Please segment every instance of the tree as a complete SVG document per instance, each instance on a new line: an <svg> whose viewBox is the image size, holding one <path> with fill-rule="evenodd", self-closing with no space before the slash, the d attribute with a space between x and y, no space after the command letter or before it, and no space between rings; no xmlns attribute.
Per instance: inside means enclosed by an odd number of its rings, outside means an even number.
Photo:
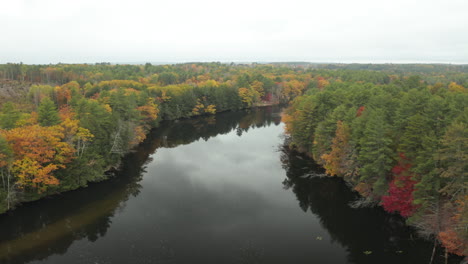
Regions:
<svg viewBox="0 0 468 264"><path fill-rule="evenodd" d="M320 76L319 76L316 78L317 82L317 89L318 87L321 91L322 90L331 83L322 77Z"/></svg>
<svg viewBox="0 0 468 264"><path fill-rule="evenodd" d="M44 192L52 185L59 185L58 179L53 176L52 172L60 168L65 168L65 165L73 159L73 155L75 151L68 143L62 141L64 137L63 130L60 126L45 127L34 125L32 126L22 127L9 130L4 133L6 139L10 147L14 153L14 159L11 170L15 176L20 187L25 188L30 188L39 192Z"/></svg>
<svg viewBox="0 0 468 264"><path fill-rule="evenodd" d="M423 137L430 128L424 117L420 114L416 114L408 118L407 124L403 131L405 131L400 139L399 152L404 153L408 158L414 162L418 155L421 150L422 145Z"/></svg>
<svg viewBox="0 0 468 264"><path fill-rule="evenodd" d="M59 87L55 87L55 95L57 102L59 106L69 103L74 93L75 95L80 93L80 86L78 82L74 81L65 84Z"/></svg>
<svg viewBox="0 0 468 264"><path fill-rule="evenodd" d="M191 113L191 114L197 116L195 115L200 115L202 110L204 109L204 105L199 98L198 100L197 98L197 103L193 109Z"/></svg>
<svg viewBox="0 0 468 264"><path fill-rule="evenodd" d="M176 73L172 72L164 72L160 74L159 73L158 81L162 84L160 85L165 85L176 84L178 80L179 76Z"/></svg>
<svg viewBox="0 0 468 264"><path fill-rule="evenodd" d="M368 119L363 132L363 136L360 140L361 147L358 160L362 166L360 172L361 176L359 181L374 183L374 190L379 194L383 194L386 188L386 177L392 167L393 159L392 160L393 152L390 146L392 142L387 133L389 128L385 122L383 111L377 109L369 112L372 112L368 115Z"/></svg>
<svg viewBox="0 0 468 264"><path fill-rule="evenodd" d="M251 85L251 88L256 91L256 93L259 97L263 97L265 93L264 90L264 84L262 82L258 81L254 81Z"/></svg>
<svg viewBox="0 0 468 264"><path fill-rule="evenodd" d="M345 105L341 105L337 107L330 113L326 115L327 111L324 109L322 102L317 102L318 111L323 111L326 116L323 120L318 123L315 129L312 153L314 157L319 164L324 164L322 157L325 153L325 155L331 151L332 143L333 139L336 135L337 123L339 121L346 120L349 115L349 109Z"/></svg>
<svg viewBox="0 0 468 264"><path fill-rule="evenodd" d="M3 105L2 112L0 115L0 128L6 129L10 129L14 128L16 123L19 119L20 118L20 114L13 103L11 102L7 102Z"/></svg>
<svg viewBox="0 0 468 264"><path fill-rule="evenodd" d="M9 210L11 208L14 197L13 192L14 194L14 182L11 175L11 168L13 161L13 153L11 149L8 145L7 141L4 136L0 133L0 168L1 184L2 188L0 191L0 197L3 198L1 193L5 193L6 208L4 210L0 210L0 212L5 210ZM2 204L0 202L0 208L2 208Z"/></svg>
<svg viewBox="0 0 468 264"><path fill-rule="evenodd" d="M140 112L141 120L143 122L144 127L150 128L153 124L153 122L157 120L159 111L158 107L154 102L153 98L148 98L146 103L142 106L140 106L136 109Z"/></svg>
<svg viewBox="0 0 468 264"><path fill-rule="evenodd" d="M468 128L467 124L457 122L453 122L448 128L441 141L441 147L438 158L439 158L441 165L439 172L441 177L447 180L447 182L440 191L440 192L449 194L451 196L463 196L467 194L468 188Z"/></svg>
<svg viewBox="0 0 468 264"><path fill-rule="evenodd" d="M60 118L56 107L52 100L49 99L51 98L45 97L41 102L38 109L38 120L40 125L48 127L48 126L52 126L56 125L60 123Z"/></svg>
<svg viewBox="0 0 468 264"><path fill-rule="evenodd" d="M357 111L356 113L356 117L360 117L364 111L365 110L365 106L360 106Z"/></svg>
<svg viewBox="0 0 468 264"><path fill-rule="evenodd" d="M136 121L139 117L137 109L137 102L136 104L137 95L134 93L125 93L129 92L121 88L111 91L110 96L110 105L112 108L112 114L118 118L124 121Z"/></svg>
<svg viewBox="0 0 468 264"><path fill-rule="evenodd" d="M54 88L52 86L46 85L32 85L29 90L28 94L28 98L37 106L39 106L43 98L53 96L54 92Z"/></svg>
<svg viewBox="0 0 468 264"><path fill-rule="evenodd" d="M297 80L292 80L285 83L284 84L283 91L282 89L281 96L282 102L287 102L296 97L297 96L301 95L304 89L305 89L305 85L304 83Z"/></svg>
<svg viewBox="0 0 468 264"><path fill-rule="evenodd" d="M331 175L343 176L347 175L352 174L354 170L352 153L353 155L353 149L350 143L350 139L351 133L350 128L347 124L340 120L337 123L336 132L332 142L331 151L329 154L325 154L321 157L325 162L324 167L327 173Z"/></svg>
<svg viewBox="0 0 468 264"><path fill-rule="evenodd" d="M313 138L318 121L321 117L316 111L316 104L314 100L313 96L305 96L293 101L291 107L286 110L283 116L283 120L286 124L285 128L286 132L291 135L293 141L292 143L301 149L311 153L314 140Z"/></svg>
<svg viewBox="0 0 468 264"><path fill-rule="evenodd" d="M466 90L463 86L458 84L454 82L451 82L448 87L449 91L454 92L465 92Z"/></svg>
<svg viewBox="0 0 468 264"><path fill-rule="evenodd" d="M89 130L80 126L80 120L76 119L76 115L69 106L65 106L60 109L60 117L62 121L59 125L62 127L64 136L63 140L70 145L76 150L76 156L82 156L88 144L94 136Z"/></svg>
<svg viewBox="0 0 468 264"><path fill-rule="evenodd" d="M255 98L255 90L243 87L238 89L238 94L242 101L248 107L252 106L254 102Z"/></svg>
<svg viewBox="0 0 468 264"><path fill-rule="evenodd" d="M438 238L442 244L446 249L449 252L456 254L460 256L462 256L467 253L465 252L464 251L466 246L463 240L459 238L458 234L457 234L453 228L449 228L446 230L442 231L438 233Z"/></svg>
<svg viewBox="0 0 468 264"><path fill-rule="evenodd" d="M387 212L398 212L404 217L408 217L412 215L418 207L413 204L414 197L413 196L414 188L416 181L412 179L409 169L412 167L408 160L403 153L400 153L400 159L398 164L394 166L392 170L393 176L393 180L390 182L389 187L388 194L382 197L382 205Z"/></svg>

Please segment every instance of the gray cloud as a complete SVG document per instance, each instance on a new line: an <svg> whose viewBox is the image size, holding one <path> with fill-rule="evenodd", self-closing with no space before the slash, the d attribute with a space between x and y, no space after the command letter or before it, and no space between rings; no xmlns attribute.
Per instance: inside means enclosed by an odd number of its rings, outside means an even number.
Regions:
<svg viewBox="0 0 468 264"><path fill-rule="evenodd" d="M0 12L1 35L0 48L0 63L11 62L39 63L108 61L113 62L132 62L236 61L289 61L293 60L310 61L359 62L437 62L468 63L468 17L465 13L468 8L468 2L461 0L406 0L384 1L362 0L353 1L341 0L316 1L304 0L277 1L257 0L222 1L210 0L191 1L99 0L85 0L72 2L55 0L30 0L8 1L4 0Z"/></svg>

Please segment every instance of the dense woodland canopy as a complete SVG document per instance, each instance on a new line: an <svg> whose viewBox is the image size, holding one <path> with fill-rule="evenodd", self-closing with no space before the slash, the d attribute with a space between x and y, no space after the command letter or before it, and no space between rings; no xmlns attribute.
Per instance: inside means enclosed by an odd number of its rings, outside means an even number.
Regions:
<svg viewBox="0 0 468 264"><path fill-rule="evenodd" d="M44 196L85 186L90 182L102 180L109 176L104 173L117 165L123 155L144 140L148 131L156 126L160 120L183 118L269 104L292 103L284 117L293 146L308 153L332 175L343 177L363 196L363 204L379 203L389 212L399 213L411 223L432 234L453 253L466 254L468 219L467 201L468 147L468 91L468 67L451 65L393 65L280 63L270 64L249 64L193 63L170 65L113 65L101 63L92 65L82 64L33 65L15 64L0 65L0 213L10 209L20 202L34 200Z"/></svg>

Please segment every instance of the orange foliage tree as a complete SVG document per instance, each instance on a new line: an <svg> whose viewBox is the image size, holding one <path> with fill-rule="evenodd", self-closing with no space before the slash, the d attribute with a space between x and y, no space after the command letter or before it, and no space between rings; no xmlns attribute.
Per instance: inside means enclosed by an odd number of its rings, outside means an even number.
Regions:
<svg viewBox="0 0 468 264"><path fill-rule="evenodd" d="M459 238L457 234L453 228L449 228L445 230L440 232L439 231L438 238L441 243L447 250L449 252L462 256L464 255L464 242Z"/></svg>
<svg viewBox="0 0 468 264"><path fill-rule="evenodd" d="M154 102L154 99L150 98L149 98L146 104L137 108L137 109L140 113L141 119L145 126L150 127L150 123L156 120L158 116L159 110L157 106Z"/></svg>
<svg viewBox="0 0 468 264"><path fill-rule="evenodd" d="M40 193L47 190L50 185L59 185L59 180L52 175L52 172L60 168L66 168L65 164L71 161L75 151L71 145L62 141L64 138L64 129L60 126L42 127L38 125L21 127L6 131L3 131L5 137L14 154L14 160L12 166L12 171L17 179L18 185L22 188L32 188Z"/></svg>
<svg viewBox="0 0 468 264"><path fill-rule="evenodd" d="M351 135L351 131L349 126L340 120L337 123L336 135L332 141L332 149L330 153L322 155L322 158L325 162L324 167L327 173L331 175L344 176L348 173L350 173L350 169L352 161L351 158L352 152L352 148L349 142Z"/></svg>
<svg viewBox="0 0 468 264"><path fill-rule="evenodd" d="M442 245L446 248L448 252L462 256L464 255L468 255L468 234L467 227L468 223L467 219L468 213L467 209L468 207L468 195L465 196L455 202L455 209L453 213L450 218L446 221L445 226L438 234L438 238Z"/></svg>
<svg viewBox="0 0 468 264"><path fill-rule="evenodd" d="M317 80L317 87L321 90L325 89L323 88L329 85L330 84L329 81L324 78L320 76L316 78Z"/></svg>
<svg viewBox="0 0 468 264"><path fill-rule="evenodd" d="M145 129L141 126L135 126L133 129L133 136L131 137L131 141L129 142L129 146L131 147L136 145L142 142L146 139L146 133Z"/></svg>

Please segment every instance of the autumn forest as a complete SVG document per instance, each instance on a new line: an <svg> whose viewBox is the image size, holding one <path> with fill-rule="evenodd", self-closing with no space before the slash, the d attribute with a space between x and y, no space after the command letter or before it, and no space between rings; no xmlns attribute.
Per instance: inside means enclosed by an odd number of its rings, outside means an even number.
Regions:
<svg viewBox="0 0 468 264"><path fill-rule="evenodd" d="M356 207L381 207L390 214L398 214L423 234L444 247L448 253L464 256L468 254L468 102L468 66L435 64L314 64L294 63L249 64L193 63L166 65L117 65L108 63L39 65L11 64L0 64L0 213L8 212L23 203L88 186L91 182L99 182L109 178L118 170L123 157L144 141L150 131L156 130L163 120L189 119L198 116L211 116L221 112L273 105L285 105L281 120L285 123L286 143L289 149L304 153L324 168L329 177L340 177L361 197Z"/></svg>

